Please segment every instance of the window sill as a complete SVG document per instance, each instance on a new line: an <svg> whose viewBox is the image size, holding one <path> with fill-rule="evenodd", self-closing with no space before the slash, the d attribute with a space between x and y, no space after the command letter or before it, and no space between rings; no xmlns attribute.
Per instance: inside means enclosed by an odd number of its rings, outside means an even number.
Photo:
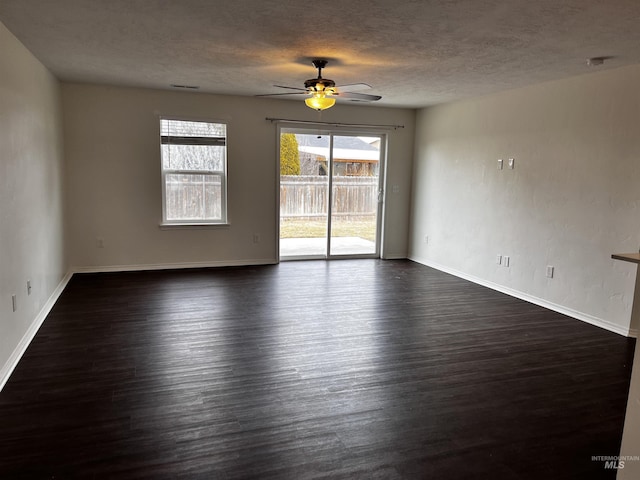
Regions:
<svg viewBox="0 0 640 480"><path fill-rule="evenodd" d="M161 223L158 227L162 230L185 229L203 229L222 228L226 228L230 227L230 223Z"/></svg>

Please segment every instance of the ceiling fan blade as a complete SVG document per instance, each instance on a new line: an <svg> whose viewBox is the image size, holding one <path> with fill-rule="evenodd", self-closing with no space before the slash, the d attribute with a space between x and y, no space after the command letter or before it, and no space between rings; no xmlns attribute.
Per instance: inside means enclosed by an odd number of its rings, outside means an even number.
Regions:
<svg viewBox="0 0 640 480"><path fill-rule="evenodd" d="M360 93L348 92L337 92L334 94L340 98L352 100L367 101L378 101L383 97L376 95L364 94Z"/></svg>
<svg viewBox="0 0 640 480"><path fill-rule="evenodd" d="M276 96L295 95L307 95L308 93L306 90L305 91L293 92L280 93L268 94L261 94L253 95L257 97Z"/></svg>
<svg viewBox="0 0 640 480"><path fill-rule="evenodd" d="M364 83L354 83L356 84L352 84L340 85L336 87L340 92L354 92L363 90L367 90L372 88L371 85Z"/></svg>
<svg viewBox="0 0 640 480"><path fill-rule="evenodd" d="M274 87L286 89L296 90L304 92L307 92L307 89L303 88L286 86L278 85L274 85Z"/></svg>

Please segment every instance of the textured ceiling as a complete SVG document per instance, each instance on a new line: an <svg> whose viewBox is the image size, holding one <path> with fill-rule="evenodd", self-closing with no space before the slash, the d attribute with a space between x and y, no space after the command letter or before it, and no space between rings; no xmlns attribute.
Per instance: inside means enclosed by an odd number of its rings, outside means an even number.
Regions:
<svg viewBox="0 0 640 480"><path fill-rule="evenodd" d="M309 60L315 56L331 60L323 75L341 84L365 82L374 87L367 92L384 96L379 105L418 107L479 95L640 62L640 0L324 0L320 2L253 0L0 0L0 20L25 46L61 80L170 89L170 84L197 85L204 92L246 95L282 92L272 84L302 86L305 79L317 76ZM613 56L601 67L586 67L586 58L598 56Z"/></svg>

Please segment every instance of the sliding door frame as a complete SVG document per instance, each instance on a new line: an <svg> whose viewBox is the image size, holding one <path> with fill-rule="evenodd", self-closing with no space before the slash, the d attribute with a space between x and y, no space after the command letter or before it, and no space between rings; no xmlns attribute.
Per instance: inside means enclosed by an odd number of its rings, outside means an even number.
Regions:
<svg viewBox="0 0 640 480"><path fill-rule="evenodd" d="M329 147L328 176L326 250L325 255L314 255L290 257L285 257L285 260L304 260L319 259L326 260L364 258L381 258L383 249L384 213L387 160L387 132L374 128L361 129L355 130L336 126L318 125L302 126L295 124L278 123L277 129L276 170L277 185L276 206L276 261L281 262L280 251L280 229L281 225L280 202L280 141L282 133L311 134L329 136ZM331 236L333 201L333 183L334 163L333 154L334 136L359 136L380 138L380 151L378 171L378 193L376 217L376 231L375 252L368 254L353 254L331 255Z"/></svg>

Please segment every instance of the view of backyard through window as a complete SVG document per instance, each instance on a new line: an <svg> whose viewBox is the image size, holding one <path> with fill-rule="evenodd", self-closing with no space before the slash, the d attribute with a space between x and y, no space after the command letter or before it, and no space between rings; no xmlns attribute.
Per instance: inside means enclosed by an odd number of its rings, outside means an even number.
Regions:
<svg viewBox="0 0 640 480"><path fill-rule="evenodd" d="M374 255L378 252L377 243L378 203L381 137L307 134L284 130L281 136L280 169L280 257L308 257L338 255Z"/></svg>
<svg viewBox="0 0 640 480"><path fill-rule="evenodd" d="M161 119L161 145L163 188L163 221L167 223L223 223L226 219L226 125L218 123Z"/></svg>

